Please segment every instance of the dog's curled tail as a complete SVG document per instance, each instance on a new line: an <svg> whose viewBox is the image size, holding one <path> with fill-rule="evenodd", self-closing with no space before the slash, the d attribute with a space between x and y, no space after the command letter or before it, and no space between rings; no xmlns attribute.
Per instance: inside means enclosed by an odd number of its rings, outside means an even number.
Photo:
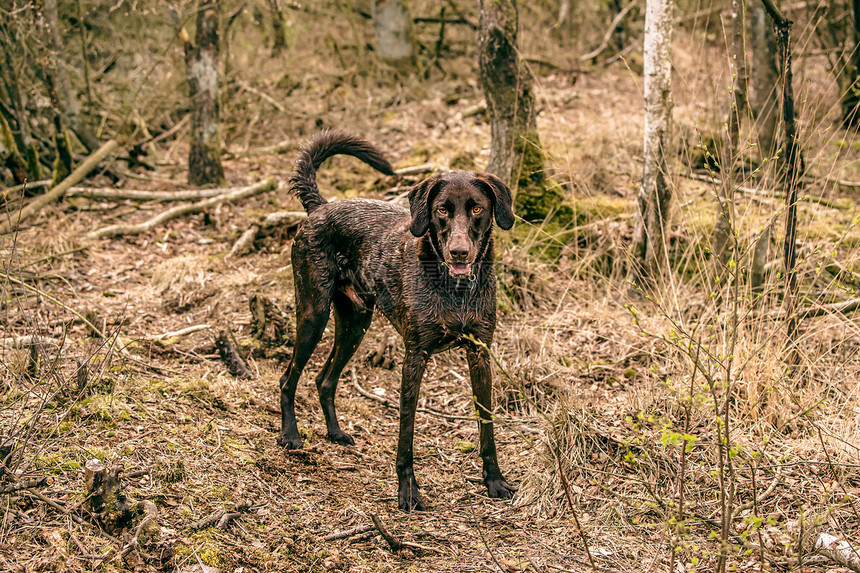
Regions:
<svg viewBox="0 0 860 573"><path fill-rule="evenodd" d="M298 158L294 174L290 179L290 184L293 191L299 198L308 214L327 201L321 194L316 182L316 173L322 163L331 156L340 154L349 155L357 158L386 175L394 175L393 169L382 153L364 138L341 131L326 130L315 134L309 144L302 148Z"/></svg>

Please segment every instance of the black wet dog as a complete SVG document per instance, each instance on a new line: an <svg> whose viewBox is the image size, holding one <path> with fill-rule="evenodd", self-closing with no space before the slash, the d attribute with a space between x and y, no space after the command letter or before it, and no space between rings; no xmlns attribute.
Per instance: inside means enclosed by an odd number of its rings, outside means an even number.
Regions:
<svg viewBox="0 0 860 573"><path fill-rule="evenodd" d="M370 323L374 307L379 308L404 338L405 348L401 391L399 436L396 464L399 483L399 507L404 510L424 509L413 469L414 422L420 384L430 355L453 346L465 347L479 423L483 478L491 498L509 498L513 493L498 467L493 433L491 364L488 351L496 324L496 281L493 268L492 222L507 230L514 222L510 189L494 175L459 171L426 179L413 187L409 194L410 211L380 200L352 199L327 203L316 185L316 171L326 158L339 154L352 155L385 174L393 174L390 164L371 144L361 138L340 132L320 132L301 153L291 183L309 216L295 238L292 251L297 313L296 336L293 358L281 381L282 430L278 442L290 450L303 447L296 423L294 397L300 375L323 334L333 306L335 318L334 346L316 381L330 441L353 445L352 437L340 430L333 401L339 376L357 348Z"/></svg>

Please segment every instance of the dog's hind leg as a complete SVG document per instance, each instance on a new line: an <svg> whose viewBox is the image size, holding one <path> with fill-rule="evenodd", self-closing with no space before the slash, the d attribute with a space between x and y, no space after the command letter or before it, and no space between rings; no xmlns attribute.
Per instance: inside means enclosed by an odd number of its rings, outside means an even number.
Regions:
<svg viewBox="0 0 860 573"><path fill-rule="evenodd" d="M339 378L344 368L356 351L371 322L372 316L372 306L367 310L358 309L347 295L338 291L332 299L335 318L335 332L334 345L323 369L316 380L321 405L324 413L327 429L327 436L330 441L345 445L353 445L354 441L352 437L341 430L336 415L334 399Z"/></svg>
<svg viewBox="0 0 860 573"><path fill-rule="evenodd" d="M303 370L322 336L329 318L331 298L334 290L333 280L329 286L321 285L320 290L308 294L302 284L297 284L296 293L297 318L296 333L293 356L287 369L280 381L280 396L282 419L282 428L277 443L289 449L301 449L302 441L298 431L295 413L295 395L298 381Z"/></svg>

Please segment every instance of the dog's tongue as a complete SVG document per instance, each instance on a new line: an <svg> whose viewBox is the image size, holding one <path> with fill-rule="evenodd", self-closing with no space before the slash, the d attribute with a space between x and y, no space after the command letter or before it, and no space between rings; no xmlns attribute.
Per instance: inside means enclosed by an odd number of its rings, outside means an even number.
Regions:
<svg viewBox="0 0 860 573"><path fill-rule="evenodd" d="M451 264L450 266L451 274L458 277L460 276L464 276L468 275L470 268L470 264Z"/></svg>

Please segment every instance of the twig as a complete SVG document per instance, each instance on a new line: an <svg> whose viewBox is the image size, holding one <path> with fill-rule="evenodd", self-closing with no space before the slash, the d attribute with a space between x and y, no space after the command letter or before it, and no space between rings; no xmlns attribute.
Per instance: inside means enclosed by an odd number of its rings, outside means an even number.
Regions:
<svg viewBox="0 0 860 573"><path fill-rule="evenodd" d="M333 533L323 537L323 541L332 541L342 539L369 532L377 528L375 525L361 525L348 530Z"/></svg>
<svg viewBox="0 0 860 573"><path fill-rule="evenodd" d="M256 184L235 190L189 205L177 207L168 210L142 223L134 225L119 224L108 226L85 235L85 240L92 240L107 236L112 236L138 234L152 229L163 223L181 216L199 212L226 202L233 202L276 189L278 185L274 177Z"/></svg>
<svg viewBox="0 0 860 573"><path fill-rule="evenodd" d="M273 98L267 94L255 88L247 83L248 82L238 81L239 85L245 90L259 97L270 104L274 107L279 111L283 113L287 113L287 109Z"/></svg>
<svg viewBox="0 0 860 573"><path fill-rule="evenodd" d="M774 478L766 490L759 496L757 496L757 500L750 501L738 507L734 514L738 515L742 512L753 508L756 501L759 503L771 495L781 480L783 467L781 466L777 466Z"/></svg>
<svg viewBox="0 0 860 573"><path fill-rule="evenodd" d="M93 153L83 162L67 177L46 193L37 197L21 209L17 214L13 215L11 221L0 221L0 234L5 234L13 227L18 227L22 222L35 214L48 204L58 200L74 185L79 182L97 167L99 163L117 147L117 141L110 140Z"/></svg>

